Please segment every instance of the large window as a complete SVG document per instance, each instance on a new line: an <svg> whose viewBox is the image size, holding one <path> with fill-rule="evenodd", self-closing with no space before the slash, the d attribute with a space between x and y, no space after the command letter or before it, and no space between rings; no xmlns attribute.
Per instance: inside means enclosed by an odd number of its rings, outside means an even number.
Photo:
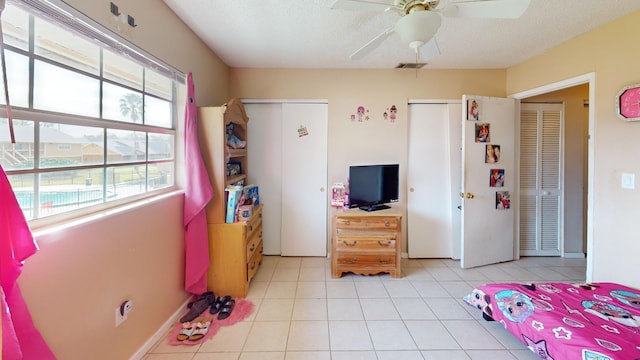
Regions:
<svg viewBox="0 0 640 360"><path fill-rule="evenodd" d="M7 174L22 209L28 220L119 201L133 200L150 193L174 187L175 163L174 159L177 85L185 76L149 56L127 44L120 45L114 35L105 36L111 43L97 41L101 36L86 36L94 25L104 38L104 29L84 17L81 22L86 27L79 31L69 26L79 14L65 12L62 21L60 14L50 17L46 6L29 7L26 3L39 4L38 0L8 4L2 14L7 75L16 144L10 142L8 121L3 111L0 117L0 163ZM5 97L0 95L0 109L6 109Z"/></svg>

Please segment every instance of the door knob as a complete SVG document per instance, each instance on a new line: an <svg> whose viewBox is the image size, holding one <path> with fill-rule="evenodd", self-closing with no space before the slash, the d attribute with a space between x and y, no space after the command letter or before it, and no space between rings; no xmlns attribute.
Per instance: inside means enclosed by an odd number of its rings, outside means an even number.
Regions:
<svg viewBox="0 0 640 360"><path fill-rule="evenodd" d="M325 188L323 187L321 187L320 190L320 192L324 192Z"/></svg>
<svg viewBox="0 0 640 360"><path fill-rule="evenodd" d="M412 186L409 190L410 192L414 192L414 188Z"/></svg>
<svg viewBox="0 0 640 360"><path fill-rule="evenodd" d="M461 197L466 197L468 199L473 199L475 197L472 193L468 193L464 194L465 193L460 193Z"/></svg>

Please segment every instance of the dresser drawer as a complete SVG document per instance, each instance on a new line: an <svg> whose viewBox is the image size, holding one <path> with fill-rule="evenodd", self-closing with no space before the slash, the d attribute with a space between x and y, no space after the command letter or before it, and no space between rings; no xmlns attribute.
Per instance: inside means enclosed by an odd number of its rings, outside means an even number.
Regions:
<svg viewBox="0 0 640 360"><path fill-rule="evenodd" d="M249 260L247 264L247 281L251 281L251 280L256 273L262 261L263 257L263 244L261 241L257 246L256 250L254 251L253 255Z"/></svg>
<svg viewBox="0 0 640 360"><path fill-rule="evenodd" d="M366 268L395 267L396 263L396 254L392 252L388 253L378 254L355 254L341 253L337 254L337 264L346 270L351 268L355 269Z"/></svg>
<svg viewBox="0 0 640 360"><path fill-rule="evenodd" d="M342 230L356 230L379 231L397 231L400 226L399 218L395 217L375 216L368 217L366 216L355 217L337 216L335 226L339 233Z"/></svg>
<svg viewBox="0 0 640 360"><path fill-rule="evenodd" d="M260 245L262 241L262 228L261 223L253 234L253 236L249 239L247 243L246 254L247 261L249 262L251 258L258 248L258 245Z"/></svg>
<svg viewBox="0 0 640 360"><path fill-rule="evenodd" d="M386 235L372 235L364 237L359 235L354 236L342 235L337 235L336 250L341 252L346 251L366 252L370 251L377 252L394 252L396 248L396 242L395 233Z"/></svg>
<svg viewBox="0 0 640 360"><path fill-rule="evenodd" d="M245 226L246 226L246 236L247 240L251 238L258 229L260 226L262 222L262 218L261 207L247 222Z"/></svg>

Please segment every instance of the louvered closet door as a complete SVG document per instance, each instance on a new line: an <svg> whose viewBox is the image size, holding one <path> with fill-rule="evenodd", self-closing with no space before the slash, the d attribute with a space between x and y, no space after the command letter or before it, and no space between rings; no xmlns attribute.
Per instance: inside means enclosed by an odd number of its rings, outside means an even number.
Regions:
<svg viewBox="0 0 640 360"><path fill-rule="evenodd" d="M524 256L561 256L562 214L562 148L563 108L562 104L545 104L521 103L520 141L520 207L519 211L520 235L520 254Z"/></svg>

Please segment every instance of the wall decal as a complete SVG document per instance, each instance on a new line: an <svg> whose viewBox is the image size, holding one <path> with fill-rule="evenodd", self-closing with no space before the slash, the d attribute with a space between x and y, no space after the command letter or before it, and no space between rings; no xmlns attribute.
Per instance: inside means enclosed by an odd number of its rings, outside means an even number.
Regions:
<svg viewBox="0 0 640 360"><path fill-rule="evenodd" d="M389 121L394 124L397 117L397 108L395 105L391 105L391 106L387 108L383 114L383 118L385 121Z"/></svg>
<svg viewBox="0 0 640 360"><path fill-rule="evenodd" d="M299 129L298 127L298 136L300 137L305 136L309 134L307 127L303 125L300 125Z"/></svg>
<svg viewBox="0 0 640 360"><path fill-rule="evenodd" d="M362 106L358 106L356 110L356 114L352 114L351 117L351 121L356 121L356 118L358 122L368 121L369 119L369 114L368 116L369 110L367 109L361 105Z"/></svg>

